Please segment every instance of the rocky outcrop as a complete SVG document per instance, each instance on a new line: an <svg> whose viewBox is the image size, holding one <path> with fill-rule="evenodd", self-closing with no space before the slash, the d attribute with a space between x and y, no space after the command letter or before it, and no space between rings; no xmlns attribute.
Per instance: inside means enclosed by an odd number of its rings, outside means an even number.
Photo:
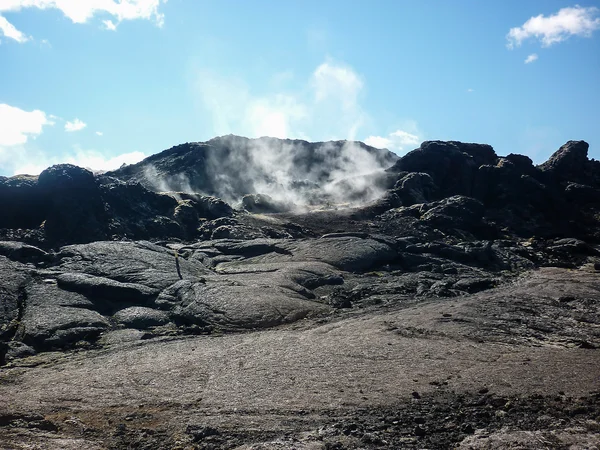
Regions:
<svg viewBox="0 0 600 450"><path fill-rule="evenodd" d="M107 235L106 223L107 219L97 180L91 171L68 164L61 164L49 168L40 173L37 183L38 188L48 203L48 210L44 224L44 228L47 239L52 243L79 242L86 242L105 239Z"/></svg>
<svg viewBox="0 0 600 450"><path fill-rule="evenodd" d="M557 151L544 163L539 166L540 170L546 173L556 180L562 182L566 181L581 182L592 181L589 176L588 169L590 162L588 159L588 154L589 144L584 141L569 141Z"/></svg>
<svg viewBox="0 0 600 450"><path fill-rule="evenodd" d="M427 141L422 143L420 148L412 151L397 161L389 170L393 172L422 172L430 175L440 190L439 195L443 196L460 195L473 196L472 186L477 169L482 165L495 165L498 158L491 146L478 144L469 144L452 141L447 142L441 141Z"/></svg>
<svg viewBox="0 0 600 450"><path fill-rule="evenodd" d="M118 173L139 174L143 165L98 177L88 170L69 165L52 166L39 176L2 179L1 190L20 189L33 203L38 196L46 206L33 214L16 214L12 220L23 226L42 220L36 232L43 235L37 246L13 238L20 230L8 229L11 238L0 242L0 274L3 278L0 339L6 359L41 351L97 345L121 339L270 327L375 301L394 302L399 293L420 297L452 297L496 287L507 275L540 266L574 267L598 257L598 191L596 163L587 159L587 143L568 142L543 165L535 167L529 158L519 155L497 156L490 146L455 142L429 141L397 161L388 171L346 179L328 187L357 193L362 183L371 184L370 189L385 189L383 197L363 208L338 209L334 206L300 213L290 205L265 195L251 193L242 198L243 211L237 211L220 199L188 191L153 191L138 183L117 178ZM189 163L215 149L191 152L177 148L150 159L164 169L175 170L176 161ZM262 141L232 139L211 141L210 146L232 153L231 145L250 146ZM304 146L299 165L314 171L313 158L322 158L317 147ZM316 189L318 182L299 184L298 189ZM342 143L330 150L342 152Z"/></svg>
<svg viewBox="0 0 600 450"><path fill-rule="evenodd" d="M291 193L308 203L321 203L334 200L338 202L350 201L352 197L360 197L374 182L348 181L355 189L348 190L336 189L328 194L325 189L326 185L364 174L366 168L371 172L389 167L398 159L395 154L386 150L380 150L360 142L345 141L313 142L263 137L256 140L232 135L211 139L204 143L188 143L177 146L152 156L137 164L124 167L108 174L121 180L139 182L147 188L156 191L172 191L199 192L225 199L230 202L239 202L244 195L257 193L269 195L279 201L283 201L284 197L278 198L282 192Z"/></svg>

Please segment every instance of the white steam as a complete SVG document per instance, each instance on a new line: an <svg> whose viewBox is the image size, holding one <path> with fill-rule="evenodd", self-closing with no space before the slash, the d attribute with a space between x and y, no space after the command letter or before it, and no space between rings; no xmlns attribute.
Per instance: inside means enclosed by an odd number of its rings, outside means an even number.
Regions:
<svg viewBox="0 0 600 450"><path fill-rule="evenodd" d="M382 196L387 188L384 170L392 165L397 157L389 152L375 149L355 141L335 141L316 143L270 138L248 139L230 135L214 139L207 143L210 147L202 144L183 150L189 152L202 152L203 157L198 160L197 167L181 167L182 172L173 175L167 170L159 170L153 165L144 166L144 177L147 184L157 191L196 193L216 196L234 205L239 203L244 194L266 194L275 201L293 208L305 209L325 205L357 205L372 201Z"/></svg>

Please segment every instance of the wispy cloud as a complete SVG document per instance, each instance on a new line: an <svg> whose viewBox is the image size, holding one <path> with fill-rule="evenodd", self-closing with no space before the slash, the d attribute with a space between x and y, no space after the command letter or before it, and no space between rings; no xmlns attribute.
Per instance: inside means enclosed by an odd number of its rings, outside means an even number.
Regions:
<svg viewBox="0 0 600 450"><path fill-rule="evenodd" d="M132 164L138 162L147 156L143 152L136 151L114 156L107 155L94 150L88 150L75 146L73 150L57 154L50 154L34 145L30 145L30 140L35 139L43 133L44 127L55 125L55 120L59 119L40 110L27 111L7 104L0 104L0 173L15 174L30 174L35 175L51 165L61 163L70 163L97 171L104 171L117 169L123 164ZM83 129L86 125L78 119L66 123L65 130L72 131ZM103 132L95 132L101 136Z"/></svg>
<svg viewBox="0 0 600 450"><path fill-rule="evenodd" d="M367 116L360 104L360 95L364 84L361 78L351 67L339 62L328 60L317 67L298 91L287 91L278 89L271 93L260 95L252 93L244 80L225 77L208 70L200 71L195 85L201 105L211 116L214 134L227 134L231 133L254 137L267 136L285 138L315 139L354 139L358 130L365 122ZM325 137L318 131L326 121L328 125L328 133Z"/></svg>
<svg viewBox="0 0 600 450"><path fill-rule="evenodd" d="M103 20L103 23L105 27L107 30L116 31L117 25L111 20Z"/></svg>
<svg viewBox="0 0 600 450"><path fill-rule="evenodd" d="M531 54L524 60L525 64L529 64L537 60L538 59L538 55L534 53L535 54Z"/></svg>
<svg viewBox="0 0 600 450"><path fill-rule="evenodd" d="M96 131L95 134L99 136L103 136L103 132L99 131Z"/></svg>
<svg viewBox="0 0 600 450"><path fill-rule="evenodd" d="M387 136L369 136L363 141L368 145L378 148L384 148L396 152L400 152L406 149L407 146L412 146L419 145L421 141L420 137L416 134L401 130L398 130L391 133Z"/></svg>
<svg viewBox="0 0 600 450"><path fill-rule="evenodd" d="M562 42L572 36L590 37L594 31L600 28L600 24L599 9L595 7L582 7L577 5L573 7L568 7L560 9L558 13L546 17L542 14L530 18L520 27L511 28L506 37L508 41L507 46L510 49L520 46L523 41L532 38L538 39L544 47L548 47L556 43Z"/></svg>
<svg viewBox="0 0 600 450"><path fill-rule="evenodd" d="M14 40L20 43L23 43L29 40L27 36L17 29L4 17L0 15L0 32L6 37ZM0 10L1 12L1 5Z"/></svg>
<svg viewBox="0 0 600 450"><path fill-rule="evenodd" d="M73 121L67 121L64 128L66 132L72 132L79 131L83 129L88 125L76 117Z"/></svg>
<svg viewBox="0 0 600 450"><path fill-rule="evenodd" d="M74 23L86 23L97 14L108 14L117 21L107 20L102 21L107 29L114 30L121 21L139 19L152 20L161 28L164 22L164 14L159 12L159 5L167 0L96 0L92 1L86 0L0 0L0 13L11 12L17 12L25 8L52 9L58 9ZM26 42L28 38L0 15L0 31L7 37L19 42Z"/></svg>
<svg viewBox="0 0 600 450"><path fill-rule="evenodd" d="M471 93L475 91L474 89L470 88L468 88L467 91L469 93Z"/></svg>

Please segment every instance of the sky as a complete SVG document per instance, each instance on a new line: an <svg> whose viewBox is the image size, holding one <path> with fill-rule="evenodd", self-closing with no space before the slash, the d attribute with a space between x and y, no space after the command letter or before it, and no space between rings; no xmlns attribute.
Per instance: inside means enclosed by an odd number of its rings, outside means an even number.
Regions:
<svg viewBox="0 0 600 450"><path fill-rule="evenodd" d="M600 159L600 0L573 2L554 0L452 0L345 0L0 0L0 175L35 174L53 164L67 162L96 170L111 170L184 142L203 141L229 133L250 137L268 136L316 141L353 139L403 155L425 140L456 140L491 144L498 154L521 153L540 164L568 140L586 140L590 145L589 157Z"/></svg>

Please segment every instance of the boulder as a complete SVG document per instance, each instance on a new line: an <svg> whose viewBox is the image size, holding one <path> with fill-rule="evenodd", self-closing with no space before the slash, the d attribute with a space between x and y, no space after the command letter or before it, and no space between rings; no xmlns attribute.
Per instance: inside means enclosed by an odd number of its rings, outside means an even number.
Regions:
<svg viewBox="0 0 600 450"><path fill-rule="evenodd" d="M199 218L197 210L194 207L194 202L191 200L180 200L174 211L174 218L181 226L184 231L187 238L193 238L197 233L199 222Z"/></svg>
<svg viewBox="0 0 600 450"><path fill-rule="evenodd" d="M96 180L91 171L69 164L59 164L42 171L38 178L38 187L48 201L48 208L44 228L47 239L52 243L75 242L88 242L106 238L108 219Z"/></svg>
<svg viewBox="0 0 600 450"><path fill-rule="evenodd" d="M103 312L109 312L115 309L121 309L125 305L142 305L150 303L159 293L158 289L135 283L128 283L120 282L104 277L95 276L83 273L65 273L59 275L57 278L58 287L70 291L77 292L84 295L92 301L97 309Z"/></svg>
<svg viewBox="0 0 600 450"><path fill-rule="evenodd" d="M420 220L431 226L441 229L447 230L456 229L471 231L484 227L482 220L484 211L484 207L482 203L472 198L457 195L435 202L430 203L427 207L427 211L421 215Z"/></svg>
<svg viewBox="0 0 600 450"><path fill-rule="evenodd" d="M418 203L425 203L433 200L437 193L437 187L429 174L425 173L414 172L406 175L396 182L394 192L397 194L401 201L403 206L409 206Z"/></svg>
<svg viewBox="0 0 600 450"><path fill-rule="evenodd" d="M218 283L212 284L183 280L164 291L156 302L159 306L170 309L170 316L177 324L218 327L224 329L245 329L264 328L298 320L311 315L327 312L329 308L324 305L307 300L304 296L284 288L266 283L260 285L252 284L248 285L239 283L233 284L228 283L224 284Z"/></svg>
<svg viewBox="0 0 600 450"><path fill-rule="evenodd" d="M157 326L163 325L169 322L168 315L163 311L151 308L138 306L136 307L129 307L116 312L113 316L113 319L118 323L130 328L142 330Z"/></svg>
<svg viewBox="0 0 600 450"><path fill-rule="evenodd" d="M589 144L584 141L568 141L545 162L538 166L541 171L549 175L554 179L560 182L568 181L581 182L585 185L588 180L587 172L588 162L588 154Z"/></svg>
<svg viewBox="0 0 600 450"><path fill-rule="evenodd" d="M175 220L174 215L179 200L170 195L151 191L137 183L126 183L108 176L100 176L102 198L106 206L107 213L109 217L109 232L111 236L125 237L139 239L163 238L172 237L183 238L185 234L181 224Z"/></svg>
<svg viewBox="0 0 600 450"><path fill-rule="evenodd" d="M179 192L175 194L183 200L193 200L192 206L197 210L198 217L210 220L217 219L223 217L228 217L233 216L234 212L231 206L220 198L194 193L189 193Z"/></svg>
<svg viewBox="0 0 600 450"><path fill-rule="evenodd" d="M296 206L292 203L284 202L276 200L269 195L261 194L249 194L242 197L242 206L246 211L254 213L274 213L287 212L293 210Z"/></svg>
<svg viewBox="0 0 600 450"><path fill-rule="evenodd" d="M31 346L37 350L45 350L59 348L67 348L80 341L93 342L109 325L108 321L96 311L73 307L39 306L33 308L27 308L17 334L18 339L26 344Z"/></svg>

